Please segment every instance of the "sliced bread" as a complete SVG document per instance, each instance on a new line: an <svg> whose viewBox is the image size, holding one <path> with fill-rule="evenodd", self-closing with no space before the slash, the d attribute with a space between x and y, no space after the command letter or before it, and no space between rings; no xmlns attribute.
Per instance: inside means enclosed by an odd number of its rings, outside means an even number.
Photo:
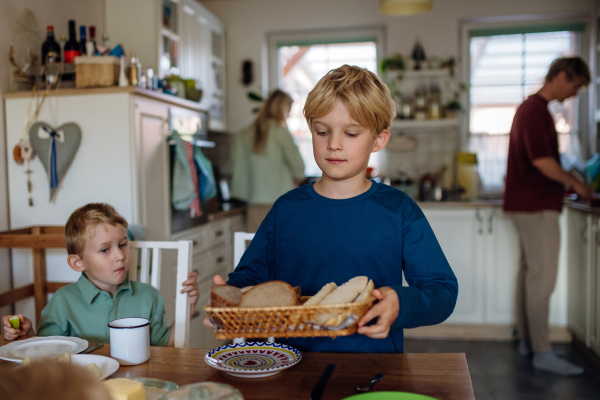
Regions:
<svg viewBox="0 0 600 400"><path fill-rule="evenodd" d="M374 288L374 284L372 280L369 280L367 285L365 288L358 296L353 302L356 303L361 303L366 301L370 299L372 295Z"/></svg>
<svg viewBox="0 0 600 400"><path fill-rule="evenodd" d="M252 289L255 286L247 286L245 287L244 287L240 289L242 293L242 294Z"/></svg>
<svg viewBox="0 0 600 400"><path fill-rule="evenodd" d="M259 307L282 306L293 306L298 304L298 298L295 289L287 283L282 281L270 281L255 286L255 287L243 294L239 303L239 307Z"/></svg>
<svg viewBox="0 0 600 400"><path fill-rule="evenodd" d="M323 299L319 304L323 305L332 304L338 304L351 303L365 288L369 280L366 276L359 276L349 280L349 281L338 287Z"/></svg>
<svg viewBox="0 0 600 400"><path fill-rule="evenodd" d="M235 307L239 305L240 300L242 296L242 292L239 288L227 285L215 285L211 287L211 307Z"/></svg>
<svg viewBox="0 0 600 400"><path fill-rule="evenodd" d="M318 305L323 299L337 288L337 285L333 282L331 282L322 287L318 292L304 303L305 306L314 305Z"/></svg>

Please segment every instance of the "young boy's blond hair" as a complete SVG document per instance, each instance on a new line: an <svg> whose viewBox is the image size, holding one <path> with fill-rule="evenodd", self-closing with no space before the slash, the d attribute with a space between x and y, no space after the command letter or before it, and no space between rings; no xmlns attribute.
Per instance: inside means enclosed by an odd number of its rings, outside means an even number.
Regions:
<svg viewBox="0 0 600 400"><path fill-rule="evenodd" d="M82 257L84 251L87 244L91 238L91 231L97 225L103 223L115 226L118 224L128 228L127 221L111 205L104 203L90 203L74 211L69 218L65 227L64 237L67 250L69 255L74 254Z"/></svg>
<svg viewBox="0 0 600 400"><path fill-rule="evenodd" d="M370 129L372 134L376 136L383 130L389 128L397 111L397 107L391 96L387 85L375 74L365 69L356 66L344 65L328 72L316 85L308 95L304 108L304 115L310 128L313 119L326 115L333 109L337 99L340 99L353 119L364 127Z"/></svg>

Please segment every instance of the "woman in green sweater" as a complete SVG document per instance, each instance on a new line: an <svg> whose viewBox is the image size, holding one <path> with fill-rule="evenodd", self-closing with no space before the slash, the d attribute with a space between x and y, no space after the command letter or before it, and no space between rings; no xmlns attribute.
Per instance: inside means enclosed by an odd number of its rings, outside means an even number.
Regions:
<svg viewBox="0 0 600 400"><path fill-rule="evenodd" d="M249 203L246 232L255 232L277 198L298 185L304 178L304 162L290 132L287 127L286 120L289 114L293 100L288 94L280 90L275 90L268 97L261 108L257 118L252 124L237 135L232 151L232 196Z"/></svg>

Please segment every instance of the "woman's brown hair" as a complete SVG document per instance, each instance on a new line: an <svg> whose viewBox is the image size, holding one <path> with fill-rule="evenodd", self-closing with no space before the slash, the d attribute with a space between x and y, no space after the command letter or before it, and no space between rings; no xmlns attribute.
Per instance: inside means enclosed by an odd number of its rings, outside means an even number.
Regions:
<svg viewBox="0 0 600 400"><path fill-rule="evenodd" d="M263 153L268 137L268 125L270 120L274 120L280 123L285 122L285 109L291 106L293 99L284 91L277 89L270 93L260 110L258 115L254 123L254 134L252 144L252 151L257 154Z"/></svg>

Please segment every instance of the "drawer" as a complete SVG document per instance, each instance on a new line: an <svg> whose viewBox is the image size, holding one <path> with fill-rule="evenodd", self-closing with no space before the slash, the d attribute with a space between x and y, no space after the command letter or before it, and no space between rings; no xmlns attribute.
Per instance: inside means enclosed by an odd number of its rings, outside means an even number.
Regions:
<svg viewBox="0 0 600 400"><path fill-rule="evenodd" d="M208 242L210 247L212 247L222 243L228 243L230 235L229 231L230 227L229 221L227 218L222 220L216 221L211 223L207 226L208 234Z"/></svg>
<svg viewBox="0 0 600 400"><path fill-rule="evenodd" d="M214 270L213 258L212 255L211 250L207 250L203 251L193 252L192 269L193 271L198 273L198 282L205 279L207 277L213 277L212 273Z"/></svg>

